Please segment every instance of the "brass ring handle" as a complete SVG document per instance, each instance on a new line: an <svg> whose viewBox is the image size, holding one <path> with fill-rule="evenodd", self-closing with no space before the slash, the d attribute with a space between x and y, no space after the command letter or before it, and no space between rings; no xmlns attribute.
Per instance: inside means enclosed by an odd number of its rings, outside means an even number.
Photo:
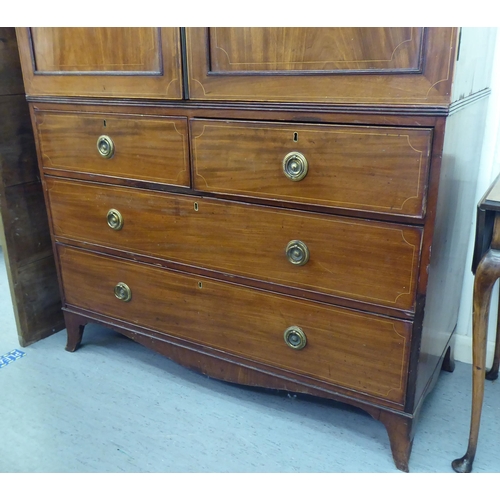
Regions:
<svg viewBox="0 0 500 500"><path fill-rule="evenodd" d="M306 177L308 170L308 161L302 153L298 152L290 152L284 157L283 162L283 171L287 178L293 181L299 181Z"/></svg>
<svg viewBox="0 0 500 500"><path fill-rule="evenodd" d="M107 214L107 222L110 228L114 230L118 230L122 229L124 222L123 217L119 211L115 209L110 209Z"/></svg>
<svg viewBox="0 0 500 500"><path fill-rule="evenodd" d="M285 330L284 335L284 339L286 344L293 349L297 350L301 350L305 347L307 343L307 339L305 334L302 329L297 326L291 326Z"/></svg>
<svg viewBox="0 0 500 500"><path fill-rule="evenodd" d="M294 265L301 266L305 265L308 262L310 254L309 255L309 250L306 244L299 240L291 240L287 245L285 250L288 261Z"/></svg>
<svg viewBox="0 0 500 500"><path fill-rule="evenodd" d="M110 137L106 135L101 135L97 141L97 149L99 153L102 157L107 159L112 157L114 155L115 149L114 143Z"/></svg>
<svg viewBox="0 0 500 500"><path fill-rule="evenodd" d="M126 302L130 301L132 297L132 293L130 287L124 283L123 282L119 282L114 288L114 293L116 298L125 302Z"/></svg>

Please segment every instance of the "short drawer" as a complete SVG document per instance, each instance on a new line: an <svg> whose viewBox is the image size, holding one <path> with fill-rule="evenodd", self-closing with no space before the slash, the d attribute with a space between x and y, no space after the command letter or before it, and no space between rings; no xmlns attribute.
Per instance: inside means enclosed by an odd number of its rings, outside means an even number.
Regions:
<svg viewBox="0 0 500 500"><path fill-rule="evenodd" d="M282 124L254 122L206 120L196 119L190 122L193 154L194 186L200 191L285 201L303 204L409 216L420 218L424 215L432 133L431 129L296 124L290 123Z"/></svg>
<svg viewBox="0 0 500 500"><path fill-rule="evenodd" d="M55 236L101 245L252 279L404 310L413 310L417 282L422 230L414 227L274 208L268 208L234 202L67 180L46 177L46 183Z"/></svg>
<svg viewBox="0 0 500 500"><path fill-rule="evenodd" d="M332 306L323 305L186 274L160 269L150 266L93 254L59 245L59 253L66 304L92 311L150 329L161 332L285 370L399 403L404 399L411 329L411 322L370 315ZM293 327L288 339L293 348L285 342L285 331Z"/></svg>
<svg viewBox="0 0 500 500"><path fill-rule="evenodd" d="M112 114L88 113L82 112L76 113L40 111L35 113L42 162L44 168L65 171L104 175L114 177L184 186L190 186L187 122L185 118Z"/></svg>

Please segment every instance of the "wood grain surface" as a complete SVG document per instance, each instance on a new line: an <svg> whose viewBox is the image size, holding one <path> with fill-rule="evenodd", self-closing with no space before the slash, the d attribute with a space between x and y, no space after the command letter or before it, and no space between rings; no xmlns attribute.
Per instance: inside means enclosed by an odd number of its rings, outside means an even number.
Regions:
<svg viewBox="0 0 500 500"><path fill-rule="evenodd" d="M38 27L34 28L15 28L19 43L25 88L28 95L67 96L138 97L169 99L181 99L183 95L181 76L181 52L180 29L171 27L164 28L140 27L99 27L71 28L59 27L55 28Z"/></svg>
<svg viewBox="0 0 500 500"><path fill-rule="evenodd" d="M159 182L167 184L189 186L190 182L187 122L185 118L173 117L149 117L142 115L136 115L72 113L58 113L43 112L35 114L40 146L40 152L44 167L61 170L91 173L101 173L109 176ZM114 144L115 152L111 158L104 158L98 153L97 140L102 134L110 137Z"/></svg>
<svg viewBox="0 0 500 500"><path fill-rule="evenodd" d="M255 206L232 202L65 180L47 177L46 184L49 196L55 236L117 248L199 267L303 289L321 292L400 309L413 310L422 232L420 228ZM300 240L306 244L310 253L309 261L303 266L292 265L286 257L285 249L290 240ZM105 217L110 209L117 209L124 219L123 228L117 231L109 228Z"/></svg>
<svg viewBox="0 0 500 500"><path fill-rule="evenodd" d="M23 77L22 75L15 29L7 27L0 27L0 96L13 95L24 95Z"/></svg>
<svg viewBox="0 0 500 500"><path fill-rule="evenodd" d="M194 187L202 191L290 201L308 204L423 217L432 133L431 129L366 127L352 127L329 125L314 125L286 123L203 120L190 120L193 156ZM290 181L283 172L283 158L294 150L304 155L308 163L307 176L300 181Z"/></svg>
<svg viewBox="0 0 500 500"><path fill-rule="evenodd" d="M157 28L129 27L85 27L59 28L43 27L32 27L31 34L37 73L56 72L68 73L73 72L100 72L157 73L161 72L160 47L160 32Z"/></svg>
<svg viewBox="0 0 500 500"><path fill-rule="evenodd" d="M274 102L308 102L437 105L449 104L453 68L457 46L457 30L453 28L425 28L403 33L401 28L360 28L354 31L343 28L326 28L329 36L322 36L317 28L298 28L283 32L283 28L237 28L221 29L190 27L186 29L187 56L190 99ZM314 70L305 71L306 66L312 66ZM423 47L418 41L422 35ZM293 60L298 62L294 69ZM231 71L234 66L238 71Z"/></svg>
<svg viewBox="0 0 500 500"><path fill-rule="evenodd" d="M59 247L66 298L66 303L159 331L284 369L401 403L404 396L406 380L406 369L411 323L313 303L216 281L89 253L67 247ZM307 336L307 345L301 350L294 350L285 344L283 335L286 328L298 325ZM115 298L114 287L119 282L127 283L133 295L128 303Z"/></svg>
<svg viewBox="0 0 500 500"><path fill-rule="evenodd" d="M0 106L2 118L0 122L0 240L5 261L17 330L18 339L21 346L27 346L64 328L59 287L50 236L47 214L37 161L36 151L29 111L24 94L19 57L14 28L0 27Z"/></svg>
<svg viewBox="0 0 500 500"><path fill-rule="evenodd" d="M210 69L213 73L244 72L301 72L338 71L351 72L376 70L380 72L398 71L403 72L419 71L422 61L422 52L423 28L385 27L365 27L309 28L299 27L245 28L220 27L209 29Z"/></svg>

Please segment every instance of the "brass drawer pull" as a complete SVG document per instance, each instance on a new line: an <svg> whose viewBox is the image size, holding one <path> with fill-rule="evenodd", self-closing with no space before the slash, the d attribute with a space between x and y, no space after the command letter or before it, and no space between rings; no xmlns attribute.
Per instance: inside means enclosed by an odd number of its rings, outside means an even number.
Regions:
<svg viewBox="0 0 500 500"><path fill-rule="evenodd" d="M306 336L302 329L297 326L291 326L285 330L284 335L284 339L286 344L290 347L297 350L301 350L306 346L307 340Z"/></svg>
<svg viewBox="0 0 500 500"><path fill-rule="evenodd" d="M306 244L299 240L292 240L287 244L285 252L289 262L295 265L302 266L308 262L309 258L309 252L308 248Z"/></svg>
<svg viewBox="0 0 500 500"><path fill-rule="evenodd" d="M115 209L110 209L107 214L107 222L110 228L114 230L118 230L122 229L124 222L123 217L119 211Z"/></svg>
<svg viewBox="0 0 500 500"><path fill-rule="evenodd" d="M299 181L306 177L308 170L308 161L302 153L298 152L290 152L284 157L283 162L283 171L287 178L293 181Z"/></svg>
<svg viewBox="0 0 500 500"><path fill-rule="evenodd" d="M115 151L115 147L113 141L109 136L105 135L101 135L97 141L97 149L99 153L102 157L107 159L112 157Z"/></svg>
<svg viewBox="0 0 500 500"><path fill-rule="evenodd" d="M125 302L126 302L130 301L132 297L132 293L130 287L124 283L123 282L119 282L114 288L114 293L117 299L121 300Z"/></svg>

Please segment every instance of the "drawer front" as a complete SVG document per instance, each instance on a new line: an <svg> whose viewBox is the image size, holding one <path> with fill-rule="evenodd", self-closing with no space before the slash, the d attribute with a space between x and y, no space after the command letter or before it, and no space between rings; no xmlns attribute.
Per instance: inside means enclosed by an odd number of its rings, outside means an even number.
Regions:
<svg viewBox="0 0 500 500"><path fill-rule="evenodd" d="M118 114L35 112L42 162L45 168L67 171L80 172L185 186L190 186L187 122L185 118L171 117L149 117ZM114 148L114 152L109 158L99 152L98 143L103 154ZM108 145L111 139L112 146Z"/></svg>
<svg viewBox="0 0 500 500"><path fill-rule="evenodd" d="M59 247L59 252L66 303L211 347L286 370L399 403L403 402L406 380L411 323L323 305L208 279L97 255L66 247ZM289 347L284 341L284 331L293 326L300 327L306 338L306 346L300 350ZM120 282L130 289L130 301L120 300L115 295L115 288ZM126 288L121 284L117 295ZM129 298L122 292L123 299Z"/></svg>
<svg viewBox="0 0 500 500"><path fill-rule="evenodd" d="M112 247L226 273L405 310L413 310L422 233L420 228L394 224L355 220L349 218L259 207L236 202L211 200L202 198L51 178L45 178L49 195L55 236ZM309 259L303 266L290 262L285 250L292 240L302 242L307 248ZM114 230L107 224L107 214L111 209L118 210L123 221L122 229ZM292 259L302 250L298 243L290 252Z"/></svg>
<svg viewBox="0 0 500 500"><path fill-rule="evenodd" d="M430 129L355 127L327 125L283 124L230 121L192 120L190 124L192 135L194 182L196 189L211 192L286 201L313 205L419 217L423 217L432 133ZM283 164L293 172L306 163L301 157L295 170L296 158L289 153L300 153L307 163L307 173L301 181L293 180L285 175Z"/></svg>

